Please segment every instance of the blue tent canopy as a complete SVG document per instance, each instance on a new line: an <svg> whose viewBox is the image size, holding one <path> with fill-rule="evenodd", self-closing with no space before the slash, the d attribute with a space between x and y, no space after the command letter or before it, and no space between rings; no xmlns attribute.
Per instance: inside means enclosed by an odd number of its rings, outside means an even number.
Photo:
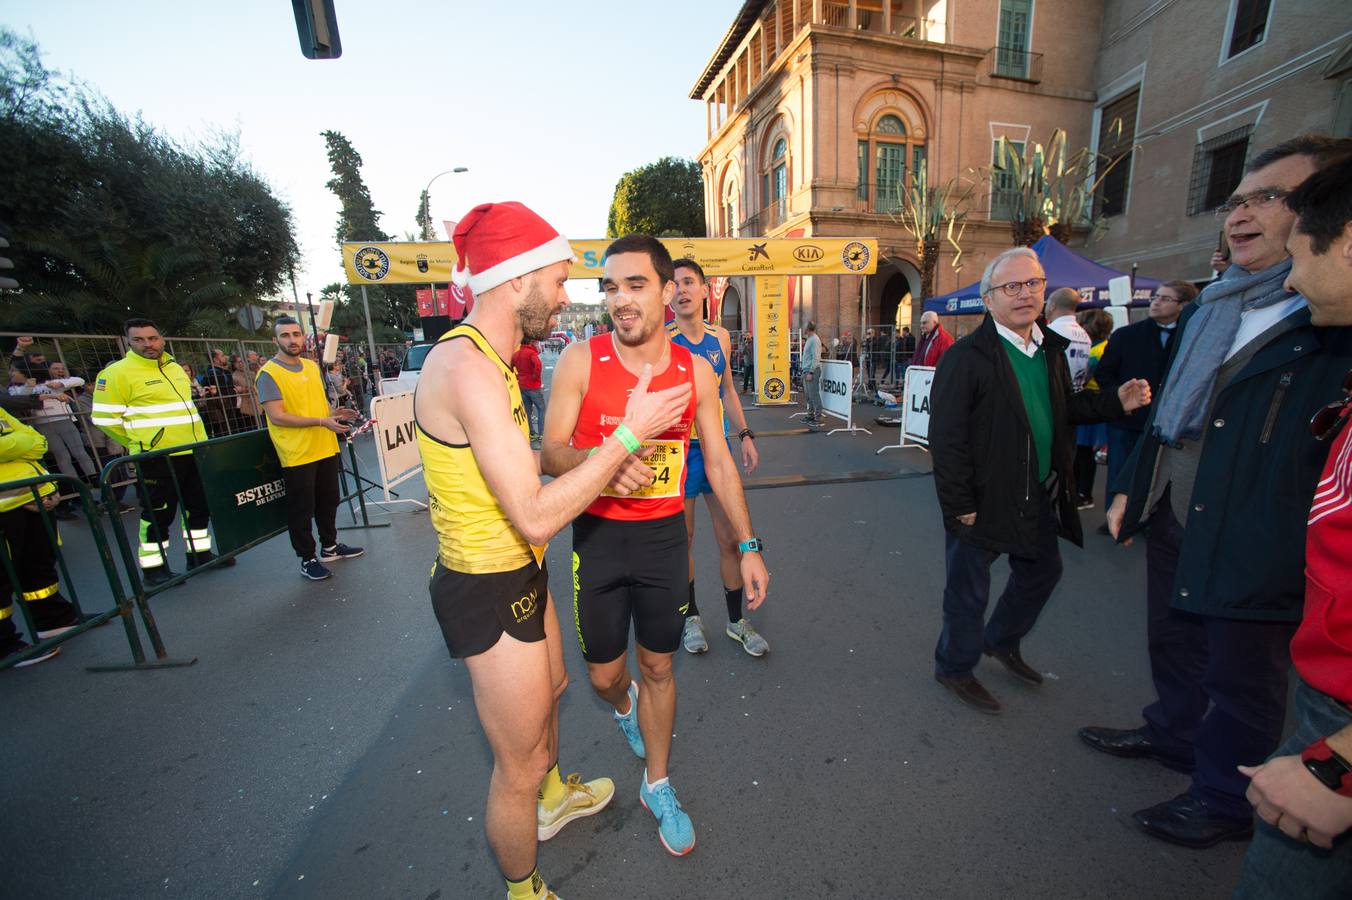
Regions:
<svg viewBox="0 0 1352 900"><path fill-rule="evenodd" d="M1031 247L1038 256L1047 275L1047 293L1062 287L1068 287L1080 292L1083 305L1100 307L1109 305L1108 281L1127 274L1096 263L1074 252L1049 235L1045 235ZM950 293L924 300L924 311L932 311L942 315L984 313L984 307L977 282ZM1160 281L1138 275L1134 280L1131 306L1147 306Z"/></svg>

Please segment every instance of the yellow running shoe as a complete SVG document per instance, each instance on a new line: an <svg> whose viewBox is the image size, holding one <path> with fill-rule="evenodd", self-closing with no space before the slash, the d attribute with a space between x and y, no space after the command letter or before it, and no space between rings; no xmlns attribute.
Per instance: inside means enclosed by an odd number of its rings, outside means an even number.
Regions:
<svg viewBox="0 0 1352 900"><path fill-rule="evenodd" d="M608 805L614 794L614 785L611 779L603 777L583 783L578 773L571 773L564 783L566 797L555 809L547 809L537 801L537 837L539 841L545 841L553 837L567 824L576 819L596 814Z"/></svg>

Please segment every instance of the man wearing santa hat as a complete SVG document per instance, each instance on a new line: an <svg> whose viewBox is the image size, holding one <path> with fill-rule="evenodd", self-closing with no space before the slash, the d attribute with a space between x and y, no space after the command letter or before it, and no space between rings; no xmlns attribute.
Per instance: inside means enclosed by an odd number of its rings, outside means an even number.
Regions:
<svg viewBox="0 0 1352 900"><path fill-rule="evenodd" d="M623 410L617 433L572 472L542 487L516 376L507 360L523 339L547 339L557 314L569 302L564 289L573 256L568 241L524 204L510 202L479 205L459 222L453 237L458 259L453 281L470 286L478 299L472 313L428 351L415 396L415 424L439 549L430 584L432 604L451 656L466 660L479 717L495 758L485 819L486 835L507 884L509 898L555 898L536 869L536 841L551 838L569 821L601 811L614 795L610 778L561 780L558 765L558 701L567 685L557 616L551 612L543 545L590 503L631 458L630 445L662 433L679 422L690 399L689 386L649 393L650 372L645 370Z"/></svg>
<svg viewBox="0 0 1352 900"><path fill-rule="evenodd" d="M716 375L707 360L668 339L662 316L675 295L674 264L663 243L647 235L630 235L613 242L605 251L603 288L614 331L568 347L557 361L542 443L542 464L547 475L570 477L619 437L636 455L628 457L604 491L573 524L574 622L594 691L614 708L616 722L637 757L647 760L639 800L657 818L659 839L669 852L680 857L693 850L694 828L667 776L676 702L671 658L681 643L689 583L683 488L692 422L703 435L719 434L723 427ZM704 450L705 474L739 541L740 567L748 608L756 609L765 597L769 577L753 532L736 464L725 441L712 441ZM653 387L695 386L679 422L643 445L622 434L626 396L647 389L649 372ZM626 665L631 620L636 641L641 690Z"/></svg>

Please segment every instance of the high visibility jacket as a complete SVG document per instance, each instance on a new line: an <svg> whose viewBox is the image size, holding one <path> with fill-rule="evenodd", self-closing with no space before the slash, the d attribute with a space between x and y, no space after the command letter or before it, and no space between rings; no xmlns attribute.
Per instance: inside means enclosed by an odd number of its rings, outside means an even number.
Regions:
<svg viewBox="0 0 1352 900"><path fill-rule="evenodd" d="M46 474L47 470L39 463L47 449L47 440L33 428L20 422L0 407L0 484ZM0 488L0 512L7 512L34 501L31 487L25 487L11 490ZM55 491L56 487L49 482L38 487L39 494L44 496Z"/></svg>
<svg viewBox="0 0 1352 900"><path fill-rule="evenodd" d="M148 360L129 350L124 358L111 364L99 373L94 390L91 423L134 453L181 446L208 439L208 435L193 402L192 383L180 365L166 352L157 360ZM171 455L182 455L192 451L184 450Z"/></svg>

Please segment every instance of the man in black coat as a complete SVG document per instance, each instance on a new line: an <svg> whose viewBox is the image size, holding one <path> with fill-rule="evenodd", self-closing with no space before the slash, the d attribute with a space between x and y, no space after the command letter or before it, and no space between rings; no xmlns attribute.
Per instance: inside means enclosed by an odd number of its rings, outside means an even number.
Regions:
<svg viewBox="0 0 1352 900"><path fill-rule="evenodd" d="M1123 383L1116 392L1073 392L1067 367L1064 338L1038 325L1046 279L1035 252L1021 246L1001 253L987 267L980 286L988 314L977 331L957 342L940 360L931 390L930 446L936 488L946 531L947 580L943 605L943 628L935 652L937 681L982 712L998 713L1001 705L972 674L983 652L993 657L1019 679L1037 686L1043 677L1021 657L1020 646L1062 575L1058 536L1083 545L1073 473L1074 425L1110 420L1150 402L1150 386L1143 379ZM988 624L982 624L989 597L991 565L1000 554L1009 554L1011 577Z"/></svg>
<svg viewBox="0 0 1352 900"><path fill-rule="evenodd" d="M1113 390L1124 381L1136 378L1146 378L1154 392L1158 392L1164 375L1166 361L1178 321L1187 304L1197 297L1197 289L1188 282L1174 280L1160 285L1151 301L1148 319L1114 330L1094 372L1094 378L1101 390ZM1124 418L1107 423L1108 447L1107 483L1110 487L1122 469L1145 425L1149 410L1139 409ZM1105 508L1111 501L1111 494L1105 501Z"/></svg>
<svg viewBox="0 0 1352 900"><path fill-rule="evenodd" d="M1090 726L1078 732L1087 745L1111 755L1153 759L1169 767L1193 772L1189 791L1132 815L1146 834L1197 849L1252 834L1252 810L1245 796L1248 783L1237 766L1259 764L1276 749L1283 731L1290 664L1290 642L1303 613L1304 527L1328 447L1314 439L1305 423L1338 392L1352 361L1352 328L1315 328L1304 298L1283 288L1291 263L1285 247L1295 216L1281 200L1331 155L1352 150L1352 141L1301 136L1255 156L1234 194L1220 208L1232 253L1230 269L1205 289L1180 320L1163 386L1136 448L1112 488L1119 493L1108 510L1109 530L1124 544L1147 523L1147 636L1156 700L1143 710L1144 725L1129 729Z"/></svg>

